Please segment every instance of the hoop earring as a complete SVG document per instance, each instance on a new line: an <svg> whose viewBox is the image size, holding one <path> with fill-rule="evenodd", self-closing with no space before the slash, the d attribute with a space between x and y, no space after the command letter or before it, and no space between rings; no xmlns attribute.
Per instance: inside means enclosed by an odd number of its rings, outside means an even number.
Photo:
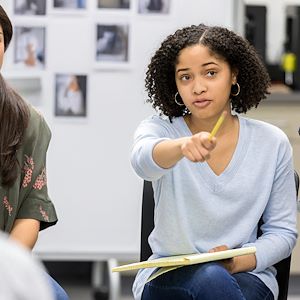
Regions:
<svg viewBox="0 0 300 300"><path fill-rule="evenodd" d="M231 91L231 95L234 96L234 97L239 95L240 91L240 85L237 83L236 83L233 85L231 86L235 86L236 84L237 88L237 92L236 93L232 93Z"/></svg>
<svg viewBox="0 0 300 300"><path fill-rule="evenodd" d="M176 104L180 106L184 106L185 104L184 103L180 103L177 99L177 97L179 94L177 91L174 97L174 100Z"/></svg>

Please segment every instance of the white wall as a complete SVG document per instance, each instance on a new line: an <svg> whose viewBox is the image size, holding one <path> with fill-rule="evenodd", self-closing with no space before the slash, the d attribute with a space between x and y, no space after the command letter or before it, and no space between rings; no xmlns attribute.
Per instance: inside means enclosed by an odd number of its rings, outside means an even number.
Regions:
<svg viewBox="0 0 300 300"><path fill-rule="evenodd" d="M50 195L56 206L59 218L57 225L41 233L37 249L45 257L65 258L80 257L88 258L98 254L102 255L126 253L127 257L136 256L139 250L140 222L140 212L142 189L142 182L132 171L129 161L133 133L139 122L153 111L149 105L145 105L144 80L145 70L151 55L165 36L183 25L197 24L202 22L233 27L234 23L234 3L239 1L227 0L173 0L170 15L162 16L138 15L136 11L137 1L132 1L133 7L128 13L110 12L99 13L95 8L96 1L88 1L87 13L82 16L49 14L45 17L26 17L14 16L12 12L12 0L2 0L1 4L6 8L14 24L44 24L47 29L47 63L46 70L41 73L14 71L12 64L12 47L7 54L7 58L4 69L4 77L39 77L42 81L41 99L39 104L52 130L53 136L48 155L48 178ZM130 52L131 63L129 70L98 70L93 67L95 23L103 20L129 21L130 27L130 37L131 43ZM54 117L54 73L73 73L88 74L88 117L79 119Z"/></svg>

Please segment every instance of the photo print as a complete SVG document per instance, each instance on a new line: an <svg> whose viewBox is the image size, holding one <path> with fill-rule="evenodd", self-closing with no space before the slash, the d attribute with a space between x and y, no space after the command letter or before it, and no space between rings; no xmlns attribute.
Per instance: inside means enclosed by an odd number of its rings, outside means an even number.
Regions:
<svg viewBox="0 0 300 300"><path fill-rule="evenodd" d="M87 75L65 74L57 74L55 77L55 116L78 117L85 117L87 114L87 101L86 97L87 93Z"/></svg>
<svg viewBox="0 0 300 300"><path fill-rule="evenodd" d="M17 15L45 15L46 13L46 0L14 0L14 13Z"/></svg>
<svg viewBox="0 0 300 300"><path fill-rule="evenodd" d="M170 10L170 0L138 0L138 12L141 14L168 14Z"/></svg>
<svg viewBox="0 0 300 300"><path fill-rule="evenodd" d="M15 29L15 38L14 59L14 63L16 67L24 68L43 69L45 66L45 27L30 27L17 26Z"/></svg>
<svg viewBox="0 0 300 300"><path fill-rule="evenodd" d="M128 50L129 44L128 46L129 25L113 24L114 25L102 24L98 24L97 27L96 55L96 62L128 62Z"/></svg>
<svg viewBox="0 0 300 300"><path fill-rule="evenodd" d="M53 8L64 9L85 9L86 7L86 0L53 0Z"/></svg>
<svg viewBox="0 0 300 300"><path fill-rule="evenodd" d="M98 5L98 8L109 9L129 9L130 7L130 0L99 0L97 1Z"/></svg>

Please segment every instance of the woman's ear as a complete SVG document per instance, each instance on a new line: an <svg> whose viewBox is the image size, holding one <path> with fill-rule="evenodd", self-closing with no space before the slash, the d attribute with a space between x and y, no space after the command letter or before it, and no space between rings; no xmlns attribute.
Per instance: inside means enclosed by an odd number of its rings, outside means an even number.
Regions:
<svg viewBox="0 0 300 300"><path fill-rule="evenodd" d="M232 83L233 85L237 83L237 81L238 73L239 73L237 68L233 68L232 71Z"/></svg>

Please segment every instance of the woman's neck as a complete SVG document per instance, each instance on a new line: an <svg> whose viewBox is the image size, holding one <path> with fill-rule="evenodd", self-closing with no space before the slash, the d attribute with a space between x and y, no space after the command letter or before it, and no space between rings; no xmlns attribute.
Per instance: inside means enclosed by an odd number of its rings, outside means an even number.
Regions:
<svg viewBox="0 0 300 300"><path fill-rule="evenodd" d="M194 119L192 115L188 115L184 117L185 121L189 128L193 135L194 134L203 131L207 132L211 132L217 121L219 117L219 115L216 116L211 118L205 119L199 119L195 118ZM218 136L222 136L224 133L232 131L236 126L237 118L230 113L228 113L219 131L218 132Z"/></svg>

